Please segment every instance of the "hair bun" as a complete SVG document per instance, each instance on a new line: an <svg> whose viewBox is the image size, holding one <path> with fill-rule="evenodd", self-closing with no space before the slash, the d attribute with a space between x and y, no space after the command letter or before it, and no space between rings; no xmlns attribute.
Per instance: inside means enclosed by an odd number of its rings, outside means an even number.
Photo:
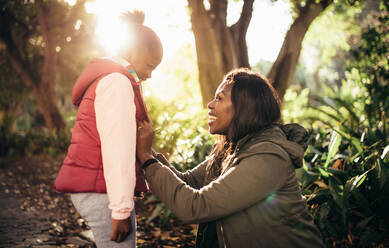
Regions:
<svg viewBox="0 0 389 248"><path fill-rule="evenodd" d="M130 11L124 12L121 16L122 20L124 20L127 24L132 25L143 25L145 18L145 14L143 11L137 10L132 10L134 11Z"/></svg>

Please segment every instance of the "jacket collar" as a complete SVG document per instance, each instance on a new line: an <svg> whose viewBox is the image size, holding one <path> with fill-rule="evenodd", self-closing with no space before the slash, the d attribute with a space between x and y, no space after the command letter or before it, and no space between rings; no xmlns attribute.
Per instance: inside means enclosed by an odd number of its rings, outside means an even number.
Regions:
<svg viewBox="0 0 389 248"><path fill-rule="evenodd" d="M126 68L127 71L132 75L135 80L135 83L138 85L140 85L142 81L140 80L133 67L128 61L123 58L118 56L113 56L115 57L110 57L109 59L121 65Z"/></svg>

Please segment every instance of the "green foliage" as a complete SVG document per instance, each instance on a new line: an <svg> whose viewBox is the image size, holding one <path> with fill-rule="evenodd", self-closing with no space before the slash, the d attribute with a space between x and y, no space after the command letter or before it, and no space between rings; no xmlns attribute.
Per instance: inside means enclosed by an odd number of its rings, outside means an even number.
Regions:
<svg viewBox="0 0 389 248"><path fill-rule="evenodd" d="M295 78L299 79L296 83L305 82L304 86L308 87L313 91L317 93L321 91L321 87L323 83L334 85L340 83L339 79L344 77L344 67L346 62L350 57L349 52L352 44L349 40L354 40L360 32L360 28L361 10L360 6L350 6L343 4L336 3L329 6L310 26L302 44L303 49L300 60L300 68L297 68ZM298 73L298 70L305 72L303 73Z"/></svg>
<svg viewBox="0 0 389 248"><path fill-rule="evenodd" d="M382 12L374 20L371 25L363 31L361 44L353 52L354 59L349 64L346 75L340 88L326 89L327 97L314 97L316 105L313 109L317 114L315 118L329 127L317 126L310 130L312 138L306 154L303 168L297 171L298 177L316 223L323 235L328 246L341 247L352 247L357 246L368 247L387 246L389 229L389 218L387 212L389 205L389 146L387 113L389 112L387 97L389 93L387 78L389 69L387 60L388 56L388 4L382 1Z"/></svg>
<svg viewBox="0 0 389 248"><path fill-rule="evenodd" d="M152 97L146 99L150 116L153 122L155 130L154 148L168 157L179 170L186 170L192 168L204 160L207 154L210 152L213 141L209 133L207 124L208 118L207 111L202 106L202 101L197 76L197 71L193 71L193 68L197 68L194 53L194 46L187 45L178 50L176 54L166 62L163 68L160 69L164 72L164 78L159 78L156 75L157 81L150 90L157 89L159 90L151 93ZM146 93L150 89L145 88ZM179 95L174 93L179 91ZM178 59L181 63L177 64Z"/></svg>
<svg viewBox="0 0 389 248"><path fill-rule="evenodd" d="M26 133L18 132L9 132L5 123L0 125L0 140L1 144L0 149L0 158L4 158L26 156L30 156L40 154L45 154L55 156L64 152L65 152L69 144L70 136L70 132L64 130L58 133L53 133L46 130L44 131L33 129Z"/></svg>
<svg viewBox="0 0 389 248"><path fill-rule="evenodd" d="M194 167L203 161L211 150L214 141L208 131L207 123L208 119L207 110L202 107L202 102L197 75L197 71L193 71L193 68L197 68L194 53L194 48L188 45L183 47L169 60L165 64L161 69L164 76L154 75L150 83L153 86L144 85L144 91L146 96L149 94L146 101L150 117L153 123L155 133L153 147L158 152L163 153L176 168L181 171L185 171ZM156 218L160 218L161 228L165 227L169 220L174 216L168 208L162 202L158 202L153 212L146 222L148 223ZM145 204L158 201L157 196L150 196ZM176 64L179 59L180 63Z"/></svg>
<svg viewBox="0 0 389 248"><path fill-rule="evenodd" d="M349 51L350 49L350 45L349 40L351 36L356 35L360 32L360 28L356 23L355 19L361 11L361 8L347 6L347 7L337 11L338 6L334 5L330 5L323 14L319 16L309 28L306 37L303 42L303 47L315 47L319 52L318 56L319 61L324 64L329 64L334 62L333 59L340 50ZM308 50L304 55L308 60L308 57L313 55L312 50ZM320 39L316 38L320 36Z"/></svg>
<svg viewBox="0 0 389 248"><path fill-rule="evenodd" d="M190 101L183 101L166 102L154 97L147 100L148 109L155 128L154 149L166 155L179 170L186 170L192 168L204 160L206 156L210 151L213 143L210 135L207 129L207 111L197 105L193 105Z"/></svg>
<svg viewBox="0 0 389 248"><path fill-rule="evenodd" d="M6 90L0 89L0 93L5 93L3 98L5 102L12 97L16 106L11 108L12 112L17 112L24 95L33 92L35 97L44 96L55 104L54 108L56 113L57 104L56 99L60 99L62 104L66 109L71 105L67 99L72 85L83 66L90 57L95 55L99 49L93 36L94 36L95 16L86 13L84 6L85 0L76 1L72 7L65 0L52 1L26 1L18 0L14 1L0 1L0 50L1 67L0 71L2 84ZM40 104L40 111L45 112L42 116L47 119L49 115L58 120L54 127L59 129L63 127L61 117L55 113L50 113ZM4 102L0 100L0 108L4 107Z"/></svg>
<svg viewBox="0 0 389 248"><path fill-rule="evenodd" d="M9 60L4 51L0 51L0 96L1 94L0 103L0 112L6 112L12 114L8 112L14 112L17 107L18 103L20 103L27 90L23 85L21 80L13 69L9 65Z"/></svg>
<svg viewBox="0 0 389 248"><path fill-rule="evenodd" d="M307 109L309 93L309 89L307 87L299 92L293 89L293 87L289 87L285 93L283 102L282 107L282 118L284 123L288 123L297 122L302 125L306 127L310 126L311 121L307 118L306 118L309 113L310 109Z"/></svg>
<svg viewBox="0 0 389 248"><path fill-rule="evenodd" d="M152 120L154 128L154 140L153 147L155 151L163 153L176 168L180 171L185 171L194 167L203 161L209 153L213 145L213 141L207 129L207 111L201 108L201 103L193 104L192 98L182 99L177 99L174 101L167 101L159 99L156 96L147 98L147 103L150 117ZM168 209L164 203L158 202L152 214L148 217L147 224L156 218L160 218L160 227L164 228L170 219L175 215ZM153 195L146 200L145 204L158 201L157 197Z"/></svg>
<svg viewBox="0 0 389 248"><path fill-rule="evenodd" d="M30 129L28 132L18 132L12 131L9 125L10 121L7 121L5 117L0 125L0 158L4 159L12 157L29 156L40 154L45 154L55 156L61 153L65 152L69 144L70 138L70 131L65 129L58 132L54 132L47 130Z"/></svg>
<svg viewBox="0 0 389 248"><path fill-rule="evenodd" d="M12 131L12 127L14 122L14 118L11 117L6 114L5 114L2 119L0 125L0 157L4 157L10 154L12 154L12 147L15 147L18 143L16 134Z"/></svg>

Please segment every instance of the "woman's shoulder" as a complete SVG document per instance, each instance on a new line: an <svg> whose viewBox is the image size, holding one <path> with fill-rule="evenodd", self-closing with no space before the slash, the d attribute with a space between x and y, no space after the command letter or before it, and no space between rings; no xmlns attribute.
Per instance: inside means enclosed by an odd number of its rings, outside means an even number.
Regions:
<svg viewBox="0 0 389 248"><path fill-rule="evenodd" d="M240 147L240 151L241 157L256 154L267 154L277 156L281 158L286 161L291 161L295 168L298 168L302 166L302 162L305 150L303 146L293 141L287 139L287 137L276 129L272 129L274 130L270 130L266 134L262 135L253 136L250 140Z"/></svg>
<svg viewBox="0 0 389 248"><path fill-rule="evenodd" d="M278 144L269 140L256 140L258 141L251 142L242 147L237 151L240 156L241 157L247 155L253 155L258 154L256 155L265 154L273 154L285 158L289 157L287 152Z"/></svg>

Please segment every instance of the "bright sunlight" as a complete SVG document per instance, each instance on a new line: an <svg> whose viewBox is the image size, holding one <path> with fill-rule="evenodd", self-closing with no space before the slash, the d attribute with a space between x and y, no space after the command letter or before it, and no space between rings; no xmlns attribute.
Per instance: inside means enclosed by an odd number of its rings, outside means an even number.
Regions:
<svg viewBox="0 0 389 248"><path fill-rule="evenodd" d="M110 1L102 0L96 0L93 2L87 2L85 5L87 12L97 15L98 19L98 24L96 30L96 34L101 44L109 55L114 55L125 42L131 42L129 35L123 31L123 25L120 21L120 16L123 12L135 9L143 10L146 13L145 24L153 29L158 35L162 42L164 50L164 54L162 62L153 73L153 77L148 80L150 87L146 87L144 92L146 96L151 94L156 95L160 98L167 100L175 98L176 87L170 87L166 82L170 80L165 77L161 70L164 64L184 46L190 43L194 48L194 38L191 28L190 20L187 8L187 1L167 0L162 1L158 0L137 1L133 0L114 0ZM253 18L249 27L247 34L247 40L250 64L255 64L260 60L274 61L282 44L283 38L292 20L289 3L283 1L279 1L275 3L265 2L256 2L254 6ZM228 8L228 23L231 24L238 19L242 6L242 2L237 2L231 1ZM269 22L269 20L278 20L275 22ZM267 37L263 38L258 39L258 37Z"/></svg>

